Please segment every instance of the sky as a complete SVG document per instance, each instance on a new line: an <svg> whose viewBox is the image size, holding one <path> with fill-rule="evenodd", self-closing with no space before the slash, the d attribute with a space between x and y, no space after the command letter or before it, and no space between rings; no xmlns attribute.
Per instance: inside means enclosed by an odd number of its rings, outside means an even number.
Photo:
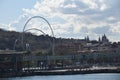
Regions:
<svg viewBox="0 0 120 80"><path fill-rule="evenodd" d="M0 28L11 31L13 30L22 32L23 28L25 24L28 20L29 19L34 16L40 16L45 18L50 24L53 30L55 37L72 38L81 39L85 37L85 36L89 36L91 40L92 39L98 39L98 37L100 37L104 34L106 34L109 40L112 41L120 41L120 0L0 0ZM25 30L32 28L36 28L41 30L46 33L46 34L51 35L51 31L49 26L46 21L41 18L34 18L30 20L26 26ZM39 34L41 34L40 32L36 31L31 31L31 32Z"/></svg>

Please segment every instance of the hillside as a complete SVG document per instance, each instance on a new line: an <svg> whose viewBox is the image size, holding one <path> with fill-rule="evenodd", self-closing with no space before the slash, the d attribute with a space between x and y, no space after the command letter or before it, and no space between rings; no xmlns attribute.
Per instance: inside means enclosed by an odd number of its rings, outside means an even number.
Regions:
<svg viewBox="0 0 120 80"><path fill-rule="evenodd" d="M53 38L47 35L42 35L36 36L38 35L34 35L31 33L25 33L24 38L24 49L27 49L31 51L38 51L48 53L48 52L51 53L52 40ZM21 39L22 33L13 31L8 31L0 29L0 50L5 50L7 49L12 50L14 49L18 51L22 51L23 49L21 41L22 37ZM54 38L54 43L55 47L69 46L73 45L76 41L79 42L83 41L85 40L72 39L56 38ZM26 47L27 44L29 44L29 47Z"/></svg>
<svg viewBox="0 0 120 80"><path fill-rule="evenodd" d="M26 50L31 52L34 53L38 53L51 54L52 52L52 47L53 41L52 43L53 37L51 37L47 35L40 35L38 36L31 33L26 33L24 34L23 45L22 44L22 34L21 32L9 31L4 30L0 29L0 50L7 50L5 49L20 51ZM109 42L109 41L105 35L102 38L103 41L91 40L89 40L89 37L88 37L84 39L74 39L56 38L54 36L54 44L55 48L54 50L56 54L70 54L83 52L87 52L102 51L112 51L119 50L120 48L120 42L112 42L114 43Z"/></svg>

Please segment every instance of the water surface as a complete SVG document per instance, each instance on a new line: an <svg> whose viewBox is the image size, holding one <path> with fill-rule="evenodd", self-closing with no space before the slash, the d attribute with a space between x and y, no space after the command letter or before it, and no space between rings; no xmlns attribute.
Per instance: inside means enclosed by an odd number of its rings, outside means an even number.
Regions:
<svg viewBox="0 0 120 80"><path fill-rule="evenodd" d="M23 77L9 78L0 78L0 80L120 80L120 72L119 74L115 74L111 73L112 74L108 74L104 73L106 74L86 74L82 75L84 74L80 75L82 74L78 75L64 75L50 76L35 76Z"/></svg>

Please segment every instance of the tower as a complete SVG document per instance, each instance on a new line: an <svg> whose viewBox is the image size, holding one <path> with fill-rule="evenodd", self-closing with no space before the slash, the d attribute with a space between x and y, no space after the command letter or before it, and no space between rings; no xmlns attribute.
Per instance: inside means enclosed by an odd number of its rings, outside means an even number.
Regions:
<svg viewBox="0 0 120 80"><path fill-rule="evenodd" d="M86 38L85 36L85 41L88 42L89 42L89 36L87 36Z"/></svg>
<svg viewBox="0 0 120 80"><path fill-rule="evenodd" d="M102 43L108 43L109 41L106 36L105 33L102 37Z"/></svg>
<svg viewBox="0 0 120 80"><path fill-rule="evenodd" d="M101 38L99 36L98 40L99 44L101 42Z"/></svg>

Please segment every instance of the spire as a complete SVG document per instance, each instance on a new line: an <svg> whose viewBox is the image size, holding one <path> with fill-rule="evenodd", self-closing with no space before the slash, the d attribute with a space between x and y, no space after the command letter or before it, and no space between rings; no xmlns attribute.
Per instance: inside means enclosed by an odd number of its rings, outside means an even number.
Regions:
<svg viewBox="0 0 120 80"><path fill-rule="evenodd" d="M86 36L85 38L85 42L87 40Z"/></svg>
<svg viewBox="0 0 120 80"><path fill-rule="evenodd" d="M108 43L109 41L106 36L105 33L102 37L102 42L104 43Z"/></svg>
<svg viewBox="0 0 120 80"><path fill-rule="evenodd" d="M86 36L85 39L86 42L89 42L89 36Z"/></svg>
<svg viewBox="0 0 120 80"><path fill-rule="evenodd" d="M103 37L106 38L106 35L104 33Z"/></svg>
<svg viewBox="0 0 120 80"><path fill-rule="evenodd" d="M100 35L98 41L101 42Z"/></svg>
<svg viewBox="0 0 120 80"><path fill-rule="evenodd" d="M87 36L87 41L89 41L89 36Z"/></svg>

